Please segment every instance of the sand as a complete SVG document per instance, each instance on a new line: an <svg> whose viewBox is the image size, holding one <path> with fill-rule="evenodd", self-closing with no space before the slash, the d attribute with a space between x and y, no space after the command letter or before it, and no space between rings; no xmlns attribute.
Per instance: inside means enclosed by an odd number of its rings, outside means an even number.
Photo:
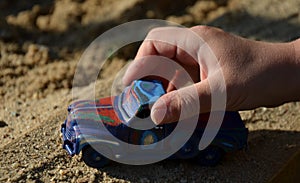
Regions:
<svg viewBox="0 0 300 183"><path fill-rule="evenodd" d="M281 41L285 42L299 38L300 22L300 2L296 0L283 1L279 0L266 0L262 1L248 0L222 0L214 1L186 0L175 3L170 0L163 1L155 0L150 1L142 0L115 1L111 0L70 0L20 1L2 0L0 4L0 69L0 142L0 182L183 182L266 182L279 169L290 156L300 148L300 102L288 103L275 108L260 108L253 110L240 112L246 125L250 129L248 150L227 154L221 164L215 167L201 167L189 161L163 161L152 165L136 166L124 165L113 163L109 166L99 170L88 167L83 163L80 155L71 159L61 147L60 126L66 117L67 113L66 109L72 100L72 83L77 64L83 52L95 37L117 25L133 20L148 18L154 18L172 21L189 27L194 25L203 24L220 27L227 31L247 38L274 42ZM129 60L134 58L138 45L131 45L119 51L107 64L100 73L97 82L97 97L109 96L111 87L117 73ZM84 83L78 82L79 90L83 93L89 89Z"/></svg>

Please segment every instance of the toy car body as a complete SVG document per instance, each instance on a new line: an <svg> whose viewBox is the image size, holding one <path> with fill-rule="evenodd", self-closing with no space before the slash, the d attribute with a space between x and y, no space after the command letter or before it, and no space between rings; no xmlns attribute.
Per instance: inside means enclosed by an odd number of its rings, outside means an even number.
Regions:
<svg viewBox="0 0 300 183"><path fill-rule="evenodd" d="M126 87L120 95L101 99L97 101L89 100L84 100L75 102L68 107L68 117L62 125L61 130L63 137L63 148L72 156L81 152L85 163L91 167L100 168L106 165L110 160L98 152L92 146L98 144L105 146L113 155L120 156L128 156L134 154L134 152L126 152L126 149L120 149L119 152L111 152L111 146L118 146L117 142L108 141L106 137L112 135L126 143L138 145L150 145L163 139L172 133L177 123L164 124L148 129L137 129L131 127L142 121L138 119L149 117L150 113L149 107L161 96L165 93L162 84L158 81L152 81L136 80L130 86ZM216 165L222 158L225 152L232 152L244 148L247 143L248 130L245 127L238 112L225 112L224 118L221 127L213 141L208 147L201 151L198 150L198 145L207 123L209 114L201 114L194 132L186 143L175 153L168 158L188 159L193 158L202 165ZM108 131L95 128L102 122ZM146 151L149 149L142 149Z"/></svg>

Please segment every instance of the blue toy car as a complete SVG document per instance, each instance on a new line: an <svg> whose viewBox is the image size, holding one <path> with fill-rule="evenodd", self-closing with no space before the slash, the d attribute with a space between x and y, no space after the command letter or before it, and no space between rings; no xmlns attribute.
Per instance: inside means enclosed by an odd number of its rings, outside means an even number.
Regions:
<svg viewBox="0 0 300 183"><path fill-rule="evenodd" d="M68 108L68 117L62 125L61 130L63 137L63 147L71 156L78 154L82 151L82 158L87 165L96 168L100 168L108 164L110 160L94 149L94 145L100 144L108 149L110 153L126 156L126 150L122 149L121 152L113 152L110 147L117 143L106 141L108 135L112 135L126 143L137 145L150 145L162 140L172 133L178 123L163 124L146 129L137 129L132 126L138 126L140 119L149 117L150 113L149 107L161 96L165 93L161 82L157 81L136 80L130 86L126 87L120 95L111 97L103 98L97 101L91 100L83 100L72 103ZM199 164L207 166L213 166L219 163L225 153L242 149L246 147L247 141L248 131L240 117L239 112L225 112L224 118L221 127L213 141L208 147L201 151L197 148L208 120L209 114L201 114L195 130L187 142L175 153L168 158L172 159L195 159ZM106 130L102 130L96 127L99 123L103 124L110 134L108 134Z"/></svg>

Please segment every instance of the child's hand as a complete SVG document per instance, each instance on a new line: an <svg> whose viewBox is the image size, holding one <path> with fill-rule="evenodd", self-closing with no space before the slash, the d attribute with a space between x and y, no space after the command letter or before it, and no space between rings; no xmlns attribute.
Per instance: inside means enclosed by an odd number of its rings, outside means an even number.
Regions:
<svg viewBox="0 0 300 183"><path fill-rule="evenodd" d="M137 54L135 59L127 71L123 79L124 82L127 86L132 81L141 77L146 73L150 75L154 68L159 72L169 72L167 67L156 61L159 57L150 57L153 55L166 57L181 65L190 76L194 82L198 95L194 96L189 95L191 87L180 88L186 95L178 97L178 90L174 90L174 83L180 85L181 75L179 70L175 74L167 87L167 94L163 96L156 102L152 108L151 117L157 123L173 122L179 119L181 108L188 108L194 104L196 98L200 100L200 111L196 111L202 113L218 109L211 109L211 99L212 93L227 96L226 105L226 110L234 111L238 110L251 109L261 106L276 106L285 102L299 100L300 96L300 63L299 54L295 55L295 48L300 51L299 46L299 41L295 41L290 43L270 43L253 41L229 34L219 29L205 26L199 26L188 29L171 27L154 29L150 32L141 46Z"/></svg>

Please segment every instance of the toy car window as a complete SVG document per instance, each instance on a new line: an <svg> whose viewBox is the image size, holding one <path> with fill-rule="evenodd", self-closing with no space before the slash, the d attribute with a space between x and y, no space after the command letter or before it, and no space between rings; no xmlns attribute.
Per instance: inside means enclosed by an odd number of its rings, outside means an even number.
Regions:
<svg viewBox="0 0 300 183"><path fill-rule="evenodd" d="M141 101L141 103L146 103L150 100L149 99L140 89L141 88L136 87L135 90L135 91L139 97L139 98Z"/></svg>
<svg viewBox="0 0 300 183"><path fill-rule="evenodd" d="M124 95L122 95L122 107L125 111L130 119L132 117L137 113L139 106L139 101L138 103L137 98L134 97L131 90L130 91L129 87L124 91Z"/></svg>

